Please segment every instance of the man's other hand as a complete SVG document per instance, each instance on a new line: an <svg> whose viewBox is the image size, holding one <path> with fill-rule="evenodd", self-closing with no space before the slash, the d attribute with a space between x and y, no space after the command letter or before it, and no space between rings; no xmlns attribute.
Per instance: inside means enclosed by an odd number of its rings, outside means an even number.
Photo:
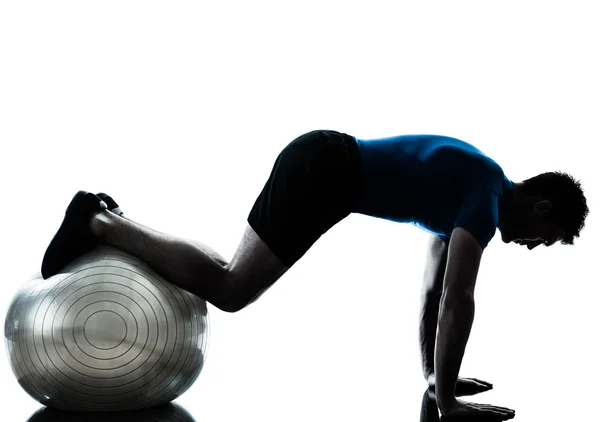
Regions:
<svg viewBox="0 0 600 422"><path fill-rule="evenodd" d="M465 378L459 377L456 384L455 391L455 397L465 396L469 396L491 390L494 387L491 383L477 379L473 378ZM429 388L433 390L435 389L435 374L430 374L428 380Z"/></svg>

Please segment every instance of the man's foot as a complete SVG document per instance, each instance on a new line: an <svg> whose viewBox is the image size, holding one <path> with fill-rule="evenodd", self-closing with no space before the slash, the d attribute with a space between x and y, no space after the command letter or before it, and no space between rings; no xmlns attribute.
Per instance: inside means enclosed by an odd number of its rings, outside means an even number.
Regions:
<svg viewBox="0 0 600 422"><path fill-rule="evenodd" d="M58 273L68 263L94 248L99 243L90 228L90 221L93 215L107 209L107 204L94 194L84 191L79 191L73 198L66 211L64 219L59 229L50 243L45 253L42 264L41 272L44 280Z"/></svg>
<svg viewBox="0 0 600 422"><path fill-rule="evenodd" d="M119 206L114 199L105 193L97 193L96 195L103 201L106 203L109 210L119 216L123 215L123 213Z"/></svg>

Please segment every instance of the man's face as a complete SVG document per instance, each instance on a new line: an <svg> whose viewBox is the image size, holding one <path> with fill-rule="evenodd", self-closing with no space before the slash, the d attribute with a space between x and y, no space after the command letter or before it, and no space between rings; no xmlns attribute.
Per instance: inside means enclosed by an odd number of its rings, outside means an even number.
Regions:
<svg viewBox="0 0 600 422"><path fill-rule="evenodd" d="M546 219L549 208L547 201L541 201L532 208L518 212L510 216L501 232L503 242L508 243L515 243L527 247L530 251L540 245L550 246L561 240L562 236L562 232L553 224Z"/></svg>
<svg viewBox="0 0 600 422"><path fill-rule="evenodd" d="M551 246L561 239L557 236L552 234L553 230L551 228L547 228L540 233L535 235L526 235L513 239L512 242L520 245L525 246L530 250L535 248L540 245Z"/></svg>

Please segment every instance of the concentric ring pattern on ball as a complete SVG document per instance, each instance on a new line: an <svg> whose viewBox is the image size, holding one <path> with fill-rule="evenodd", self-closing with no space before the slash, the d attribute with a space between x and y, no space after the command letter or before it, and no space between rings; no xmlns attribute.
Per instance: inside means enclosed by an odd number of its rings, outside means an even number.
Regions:
<svg viewBox="0 0 600 422"><path fill-rule="evenodd" d="M58 274L46 280L39 275L25 284L17 293L9 309L5 324L5 337L12 368L21 386L34 398L45 405L65 410L88 411L112 411L137 409L169 402L184 393L197 378L203 367L209 334L208 317L206 302L166 281L143 262L115 248L100 246L69 264Z"/></svg>

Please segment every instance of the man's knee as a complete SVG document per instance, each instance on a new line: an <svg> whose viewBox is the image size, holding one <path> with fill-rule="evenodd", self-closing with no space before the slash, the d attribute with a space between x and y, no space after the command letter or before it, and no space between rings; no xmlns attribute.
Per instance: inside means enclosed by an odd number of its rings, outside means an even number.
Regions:
<svg viewBox="0 0 600 422"><path fill-rule="evenodd" d="M234 313L238 312L243 309L248 305L236 302L226 302L228 303L223 303L218 306L217 307L221 310L228 313Z"/></svg>
<svg viewBox="0 0 600 422"><path fill-rule="evenodd" d="M225 312L231 313L235 313L240 311L249 305L254 300L249 300L242 296L238 296L232 295L232 297L226 299L215 305L221 310Z"/></svg>
<svg viewBox="0 0 600 422"><path fill-rule="evenodd" d="M211 301L211 303L226 312L234 313L243 309L258 299L267 290L274 284L287 269L287 267L280 268L279 266L269 271L255 272L257 271L235 269L229 266L225 267L226 272L220 285L221 286L215 302Z"/></svg>
<svg viewBox="0 0 600 422"><path fill-rule="evenodd" d="M236 280L230 276L226 280L217 298L213 302L212 304L224 312L233 313L237 312L243 309L252 302L253 297L249 297L248 292L245 291L244 286L239 280Z"/></svg>

